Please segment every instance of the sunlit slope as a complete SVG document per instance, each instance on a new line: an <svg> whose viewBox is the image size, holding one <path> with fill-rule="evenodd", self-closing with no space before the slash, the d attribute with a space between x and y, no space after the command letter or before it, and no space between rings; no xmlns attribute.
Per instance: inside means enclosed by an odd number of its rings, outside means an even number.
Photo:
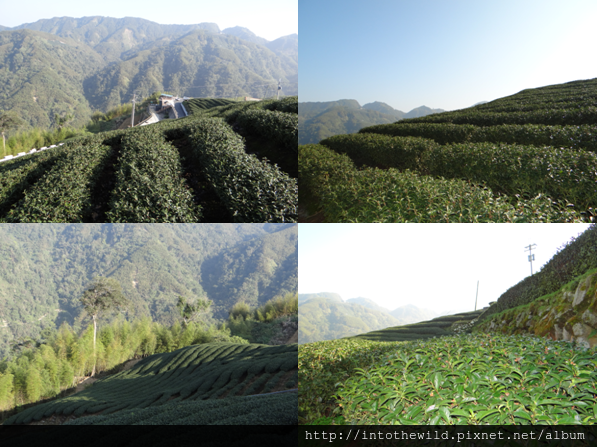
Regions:
<svg viewBox="0 0 597 447"><path fill-rule="evenodd" d="M348 338L355 339L377 341L399 341L422 340L434 337L449 335L460 332L464 332L472 327L472 323L484 312L484 308L480 310L439 317L428 321L401 326L391 327L358 335Z"/></svg>
<svg viewBox="0 0 597 447"><path fill-rule="evenodd" d="M288 409L297 394L290 392L254 397L255 401L248 401L246 396L297 389L298 344L273 346L253 344L209 343L186 347L169 353L150 356L137 363L133 368L98 381L89 388L72 396L29 408L8 419L5 424L25 424L54 415L74 416L101 415L99 422L108 420L110 424L135 424L137 419L152 418L152 423L217 423L206 414L216 410L227 424L260 424L259 420L253 420L250 416L254 410L256 418L265 416L270 423L288 424L289 418L296 417L296 404L292 413L281 413L282 409ZM137 410L155 408L155 410L141 413ZM93 420L78 422L93 424ZM248 407L253 408L247 417ZM194 414L197 419L188 419ZM160 415L166 418L161 422Z"/></svg>
<svg viewBox="0 0 597 447"><path fill-rule="evenodd" d="M566 222L589 221L597 215L597 105L597 78L525 90L516 94L470 108L363 128L357 134L333 136L315 145L301 146L299 150L301 201L310 215L321 211L325 222Z"/></svg>

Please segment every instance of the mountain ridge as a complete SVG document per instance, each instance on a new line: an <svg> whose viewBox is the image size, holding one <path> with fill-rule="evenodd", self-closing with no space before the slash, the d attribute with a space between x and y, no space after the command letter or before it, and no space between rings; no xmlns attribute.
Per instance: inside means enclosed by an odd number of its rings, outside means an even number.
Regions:
<svg viewBox="0 0 597 447"><path fill-rule="evenodd" d="M385 103L377 101L362 105L355 99L343 99L342 100L323 102L299 102L299 145L308 144L315 144L324 139L334 135L356 133L362 128L378 124L390 124L403 119L419 117L443 112L443 109L434 109L424 106L418 107L406 113L395 109Z"/></svg>
<svg viewBox="0 0 597 447"><path fill-rule="evenodd" d="M0 110L16 110L28 126L47 128L57 126L57 118L74 115L70 125L80 127L89 122L93 110L105 111L131 101L134 91L142 96L168 91L192 97L228 97L273 95L281 78L283 95L290 96L298 92L298 34L283 36L270 42L241 27L234 27L221 31L217 24L206 22L190 25L163 25L143 19L130 17L119 19L97 16L79 18L65 17L40 20L32 23L0 28L0 65L9 68L0 72ZM197 35L203 35L205 40L191 42Z"/></svg>
<svg viewBox="0 0 597 447"><path fill-rule="evenodd" d="M44 327L58 327L63 320L72 325L81 324L83 313L79 299L88 283L96 276L112 277L118 280L131 305L127 312L132 319L147 316L164 324L172 324L178 319L177 296L189 299L206 298L214 300L212 313L215 318L224 319L234 304L242 300L253 308L278 295L297 290L297 225L282 224L284 230L276 231L271 226L227 224L163 224L159 225L143 224L4 224L0 228L0 322L6 321L8 328L0 331L0 359L10 340L25 337L37 337Z"/></svg>
<svg viewBox="0 0 597 447"><path fill-rule="evenodd" d="M391 311L379 305L372 300L364 297L358 297L345 300L337 293L327 292L303 294L298 295L300 321L299 330L299 344L336 339L356 335L358 331L365 332L375 331L389 327L411 324L438 317L438 313L425 309L420 309L416 306L411 304L401 306Z"/></svg>

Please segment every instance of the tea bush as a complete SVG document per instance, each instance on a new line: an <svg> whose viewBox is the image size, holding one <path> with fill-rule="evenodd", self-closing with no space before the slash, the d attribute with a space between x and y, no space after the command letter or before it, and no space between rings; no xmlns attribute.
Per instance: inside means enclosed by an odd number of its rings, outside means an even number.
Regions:
<svg viewBox="0 0 597 447"><path fill-rule="evenodd" d="M7 419L4 424L24 424L39 420L52 414L80 416L101 411L103 416L121 414L121 410L130 410L135 413L142 408L155 407L159 409L151 414L165 413L161 405L170 402L179 406L184 402L214 400L225 395L244 409L243 400L234 400L235 396L239 397L262 393L275 387L285 385L284 377L298 367L297 344L275 346L226 343L208 343L181 348L173 352L146 357L129 370L123 371L98 381L91 387L74 395L29 408ZM289 418L287 413L283 415L278 414L278 418ZM199 404L188 408L201 408ZM296 405L291 416L296 414ZM259 423L254 418L252 423Z"/></svg>

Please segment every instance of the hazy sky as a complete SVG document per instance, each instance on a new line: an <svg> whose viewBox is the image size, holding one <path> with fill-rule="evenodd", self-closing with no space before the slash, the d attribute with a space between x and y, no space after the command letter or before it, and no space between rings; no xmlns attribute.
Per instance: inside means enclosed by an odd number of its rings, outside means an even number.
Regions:
<svg viewBox="0 0 597 447"><path fill-rule="evenodd" d="M194 24L204 22L216 23L222 29L237 26L248 28L257 35L271 41L286 35L298 33L298 0L177 0L173 2L149 0L129 0L125 1L117 0L84 1L78 0L28 0L24 1L0 0L0 25L11 27L55 17L69 17L104 16L117 18L130 17L139 17L162 24Z"/></svg>
<svg viewBox="0 0 597 447"><path fill-rule="evenodd" d="M448 110L469 107L480 101L489 101L514 94L524 89L597 77L597 59L594 55L597 41L597 1L593 0L367 0L299 0L299 19L301 34L299 99L303 102L357 99L361 105L378 100L404 112L423 105Z"/></svg>
<svg viewBox="0 0 597 447"><path fill-rule="evenodd" d="M299 224L299 293L335 292L345 300L357 297L367 297L390 311L407 304L440 312L474 311L477 283L479 279L478 308L482 308L530 274L527 246L535 243L533 269L535 273L557 253L557 249L587 229L590 225L580 224L316 224Z"/></svg>

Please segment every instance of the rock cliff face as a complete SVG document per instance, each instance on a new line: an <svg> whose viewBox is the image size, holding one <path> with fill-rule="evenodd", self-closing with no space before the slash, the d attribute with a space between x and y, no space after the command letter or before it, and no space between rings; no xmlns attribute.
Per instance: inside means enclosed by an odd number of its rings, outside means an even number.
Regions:
<svg viewBox="0 0 597 447"><path fill-rule="evenodd" d="M568 284L555 293L542 297L527 305L508 310L496 315L490 320L482 323L479 327L482 331L493 332L501 332L507 334L517 334L528 333L553 339L574 342L582 346L589 348L597 345L597 271L593 270Z"/></svg>

